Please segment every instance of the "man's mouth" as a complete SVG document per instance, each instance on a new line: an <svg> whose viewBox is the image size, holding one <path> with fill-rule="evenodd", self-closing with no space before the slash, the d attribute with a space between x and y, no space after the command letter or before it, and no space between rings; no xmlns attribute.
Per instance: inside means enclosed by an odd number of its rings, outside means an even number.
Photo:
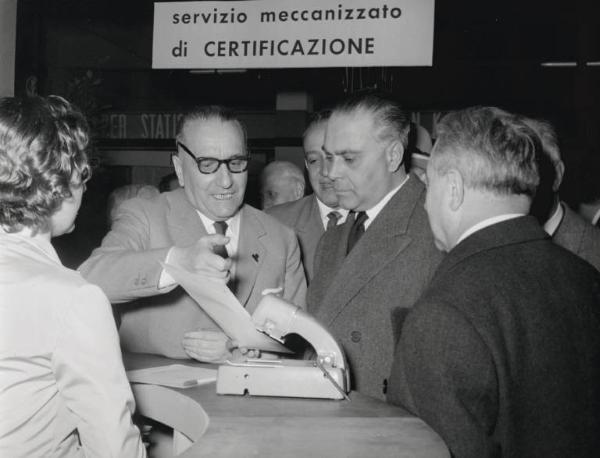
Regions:
<svg viewBox="0 0 600 458"><path fill-rule="evenodd" d="M235 193L221 193L219 194L213 194L213 197L217 200L232 200L235 195Z"/></svg>

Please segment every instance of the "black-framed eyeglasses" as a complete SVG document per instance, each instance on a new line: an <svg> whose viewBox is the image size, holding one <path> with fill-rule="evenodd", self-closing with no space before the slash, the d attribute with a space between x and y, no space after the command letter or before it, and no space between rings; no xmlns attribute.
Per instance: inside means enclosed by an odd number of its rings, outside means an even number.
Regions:
<svg viewBox="0 0 600 458"><path fill-rule="evenodd" d="M221 159L206 157L197 157L181 142L177 141L176 145L181 148L192 157L197 164L199 171L204 174L212 174L216 172L222 164L225 164L228 170L232 173L241 173L247 171L248 163L250 159L248 155L242 155L234 156L230 158L222 160Z"/></svg>

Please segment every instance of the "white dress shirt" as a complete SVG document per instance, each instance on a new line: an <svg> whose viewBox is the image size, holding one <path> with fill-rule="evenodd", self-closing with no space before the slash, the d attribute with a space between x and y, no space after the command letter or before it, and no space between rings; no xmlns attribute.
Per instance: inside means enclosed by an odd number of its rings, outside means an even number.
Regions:
<svg viewBox="0 0 600 458"><path fill-rule="evenodd" d="M326 229L329 220L328 216L330 212L335 211L339 213L341 217L337 221L336 225L340 225L345 222L349 213L349 210L340 208L332 208L326 205L317 198L316 199L319 210L320 216L324 229Z"/></svg>
<svg viewBox="0 0 600 458"><path fill-rule="evenodd" d="M241 218L239 210L234 216L226 220L225 221L228 227L224 235L229 237L229 241L225 246L228 254L232 261L230 272L230 280L235 279L235 259L237 258L240 224ZM199 211L197 209L197 213L205 229L208 234L215 234L216 230L214 226L215 221L212 220ZM163 269L159 281L159 288L164 288L169 287L175 284L175 280ZM167 254L165 261L168 265L172 249L172 247Z"/></svg>
<svg viewBox="0 0 600 458"><path fill-rule="evenodd" d="M559 202L555 210L552 215L545 223L543 228L548 235L553 236L556 231L561 223L565 213L564 209L561 203Z"/></svg>
<svg viewBox="0 0 600 458"><path fill-rule="evenodd" d="M410 176L407 176L400 185L393 189L387 194L374 206L370 209L366 211L368 218L364 223L365 232L378 215L389 201L405 184L409 180Z"/></svg>
<svg viewBox="0 0 600 458"><path fill-rule="evenodd" d="M598 222L600 219L600 208L595 214L592 219L592 222L591 220L592 225L596 226Z"/></svg>
<svg viewBox="0 0 600 458"><path fill-rule="evenodd" d="M33 237L25 231L19 235L0 232L0 457L71 457L75 456L120 457L144 457L146 453L137 428L132 424L131 417L135 407L132 393L124 371L117 332L109 302L100 288L85 281L79 273L62 266L49 240L40 236Z"/></svg>

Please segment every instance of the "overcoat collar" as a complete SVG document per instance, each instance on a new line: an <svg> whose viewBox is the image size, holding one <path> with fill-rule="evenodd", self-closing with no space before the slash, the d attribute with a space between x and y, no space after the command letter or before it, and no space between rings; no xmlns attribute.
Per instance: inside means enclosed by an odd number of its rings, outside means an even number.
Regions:
<svg viewBox="0 0 600 458"><path fill-rule="evenodd" d="M434 277L442 275L464 260L479 253L500 247L532 241L539 240L550 239L549 235L543 230L537 221L533 216L528 215L515 218L491 225L480 230L472 234L462 241L448 253L437 270Z"/></svg>
<svg viewBox="0 0 600 458"><path fill-rule="evenodd" d="M337 272L323 300L328 306L322 308L321 320L328 325L336 318L365 285L411 244L411 238L407 233L410 220L416 206L422 204L421 195L425 192L424 185L413 175L409 181L395 194L382 210L350 253L346 256L346 243L354 218L349 217L343 225L333 229L332 236L339 237L345 243L335 243L336 251L330 254L334 264L333 269ZM353 281L347 282L350 277Z"/></svg>

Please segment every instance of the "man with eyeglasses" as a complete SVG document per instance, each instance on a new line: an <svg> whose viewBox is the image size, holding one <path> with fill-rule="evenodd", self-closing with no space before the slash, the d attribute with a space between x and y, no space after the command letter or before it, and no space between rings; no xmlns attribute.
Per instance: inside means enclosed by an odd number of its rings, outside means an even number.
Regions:
<svg viewBox="0 0 600 458"><path fill-rule="evenodd" d="M176 139L177 153L172 159L181 188L161 195L153 201L131 200L121 206L109 233L80 269L88 280L100 285L113 303L132 302L120 306L121 316L120 336L123 349L135 352L154 353L176 358L190 357L202 361L222 361L230 355L231 343L219 328L161 267L161 261L225 281L241 303L252 314L264 289L281 288L283 298L303 307L305 303L306 285L298 243L294 233L271 217L243 203L248 176L247 169L249 159L244 128L231 112L218 105L196 108L182 118Z"/></svg>

